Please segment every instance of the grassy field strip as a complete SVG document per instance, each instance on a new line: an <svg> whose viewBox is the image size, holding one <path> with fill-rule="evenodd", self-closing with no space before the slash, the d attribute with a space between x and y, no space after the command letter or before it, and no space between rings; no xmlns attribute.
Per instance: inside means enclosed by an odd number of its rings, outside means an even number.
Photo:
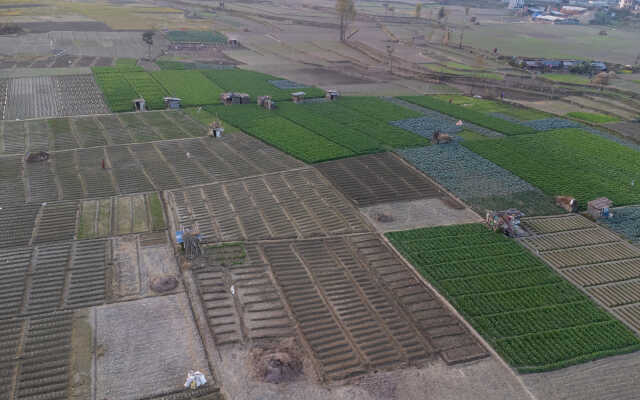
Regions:
<svg viewBox="0 0 640 400"><path fill-rule="evenodd" d="M589 122L601 124L600 123L616 122L620 120L619 118L603 114L596 113L582 112L570 112L566 114L569 118L570 117Z"/></svg>
<svg viewBox="0 0 640 400"><path fill-rule="evenodd" d="M561 129L528 136L511 137L489 141L473 141L463 142L464 146L536 186L549 195L570 195L576 197L583 210L589 200L600 197L608 197L618 206L640 203L640 186L634 184L640 172L640 154L634 150L601 137L579 129Z"/></svg>
<svg viewBox="0 0 640 400"><path fill-rule="evenodd" d="M387 233L389 240L451 303L496 350L511 365L521 373L547 371L611 355L640 350L640 340L626 327L597 306L586 296L534 256L518 243L490 230L480 224L470 224Z"/></svg>
<svg viewBox="0 0 640 400"><path fill-rule="evenodd" d="M130 196L125 196L96 200L89 200L81 202L81 210L77 228L77 239L87 239L162 230L166 229L166 225L161 202L156 192L152 193Z"/></svg>
<svg viewBox="0 0 640 400"><path fill-rule="evenodd" d="M508 121L501 118L473 110L469 108L451 103L446 102L433 97L423 96L402 96L401 99L417 105L432 109L465 121L502 133L509 136L515 135L532 134L538 132L529 127Z"/></svg>
<svg viewBox="0 0 640 400"><path fill-rule="evenodd" d="M221 103L220 95L224 90L207 78L198 71L192 70L174 71L162 70L150 73L171 95L182 99L181 105L186 107L197 106Z"/></svg>

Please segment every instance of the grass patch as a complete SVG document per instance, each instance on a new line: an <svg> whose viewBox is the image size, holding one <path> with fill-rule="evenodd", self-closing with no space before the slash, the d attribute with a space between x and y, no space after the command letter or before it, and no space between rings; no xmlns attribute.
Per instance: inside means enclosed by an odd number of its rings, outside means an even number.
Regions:
<svg viewBox="0 0 640 400"><path fill-rule="evenodd" d="M589 84L590 80L587 76L575 74L550 73L549 73L541 74L541 77L558 82L566 83L581 84Z"/></svg>
<svg viewBox="0 0 640 400"><path fill-rule="evenodd" d="M104 72L96 73L94 68L94 76L98 85L101 89L104 95L107 104L112 112L116 112L131 111L133 108L132 100L139 96L133 86L125 79L123 74L118 72Z"/></svg>
<svg viewBox="0 0 640 400"><path fill-rule="evenodd" d="M490 138L488 137L472 131L466 130L461 131L463 132L457 133L456 132L456 136L458 136L465 140L486 140Z"/></svg>
<svg viewBox="0 0 640 400"><path fill-rule="evenodd" d="M409 96L400 98L404 100L424 107L429 108L460 119L468 121L475 124L510 136L515 135L532 134L538 132L534 129L477 111L455 104L446 102L434 97L424 96Z"/></svg>
<svg viewBox="0 0 640 400"><path fill-rule="evenodd" d="M447 102L451 100L453 104L466 107L464 108L483 113L500 113L522 121L535 120L549 118L550 114L537 110L529 108L521 107L498 101L487 99L481 99L467 96L457 95L435 95L434 97L440 100Z"/></svg>
<svg viewBox="0 0 640 400"><path fill-rule="evenodd" d="M640 350L640 341L628 328L595 305L591 300L518 244L501 234L490 231L482 224L471 224L421 229L385 234L394 246L429 280L496 350L509 363L521 373L547 371L616 354Z"/></svg>
<svg viewBox="0 0 640 400"><path fill-rule="evenodd" d="M463 142L464 146L524 179L550 195L570 195L576 197L583 209L587 202L598 197L608 197L617 205L639 204L640 200L640 187L634 183L640 173L640 153L632 149L596 135L577 129L562 129L553 131L542 132L535 135L505 138L488 141L473 141Z"/></svg>
<svg viewBox="0 0 640 400"><path fill-rule="evenodd" d="M138 95L140 97L144 98L148 109L155 110L165 109L165 107L163 98L169 94L152 76L152 75L146 72L131 72L123 74L124 77L134 89Z"/></svg>
<svg viewBox="0 0 640 400"><path fill-rule="evenodd" d="M184 112L196 120L207 126L218 118L215 114L211 113L204 108L196 107L192 107L190 108L184 108L183 111ZM225 133L229 133L240 132L240 129L226 122L223 125Z"/></svg>
<svg viewBox="0 0 640 400"><path fill-rule="evenodd" d="M119 197L115 200L117 201L116 208L116 225L117 227L116 234L121 235L131 233L132 229L131 206L131 197Z"/></svg>
<svg viewBox="0 0 640 400"><path fill-rule="evenodd" d="M174 31L171 31L166 34L167 39L173 42L192 42L215 43L227 43L227 37L219 32L211 31L206 31L186 30L184 31L178 30Z"/></svg>
<svg viewBox="0 0 640 400"><path fill-rule="evenodd" d="M570 112L565 115L570 117L589 122L596 123L600 123L615 122L619 121L619 118L603 114L598 113L582 112Z"/></svg>
<svg viewBox="0 0 640 400"><path fill-rule="evenodd" d="M115 62L115 66L118 67L136 67L137 65L137 59L131 58L117 58Z"/></svg>
<svg viewBox="0 0 640 400"><path fill-rule="evenodd" d="M83 201L82 205L78 227L78 231L77 235L78 239L88 239L96 237L95 224L95 220L97 204L97 201Z"/></svg>
<svg viewBox="0 0 640 400"><path fill-rule="evenodd" d="M165 229L166 227L164 216L162 203L159 197L158 193L153 193L148 195L148 199L151 218L151 225L152 231L157 231Z"/></svg>
<svg viewBox="0 0 640 400"><path fill-rule="evenodd" d="M111 211L112 203L111 199L103 199L99 201L98 221L97 232L100 237L109 236L111 232Z"/></svg>
<svg viewBox="0 0 640 400"><path fill-rule="evenodd" d="M277 80L282 79L273 76L256 72L237 69L232 69L228 70L203 70L201 73L225 91L234 92L248 93L255 102L257 96L270 95L275 100L290 100L292 92L304 91L309 98L316 97L324 97L324 90L316 88L307 88L291 90L287 90L279 89L267 81L272 80Z"/></svg>
<svg viewBox="0 0 640 400"><path fill-rule="evenodd" d="M190 70L195 69L195 64L186 62L174 61L166 60L164 61L156 61L155 63L163 70Z"/></svg>
<svg viewBox="0 0 640 400"><path fill-rule="evenodd" d="M149 230L147 222L147 218L146 205L145 199L143 195L138 195L131 198L132 202L133 214L132 233L144 232Z"/></svg>

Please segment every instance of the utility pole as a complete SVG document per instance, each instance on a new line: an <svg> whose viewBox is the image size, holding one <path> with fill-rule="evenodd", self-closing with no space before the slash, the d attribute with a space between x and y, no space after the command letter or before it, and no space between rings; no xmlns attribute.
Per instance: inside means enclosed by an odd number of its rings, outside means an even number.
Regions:
<svg viewBox="0 0 640 400"><path fill-rule="evenodd" d="M393 58L392 56L394 51L395 50L393 45L391 44L386 46L387 51L389 58L389 70L390 74L393 74L392 66Z"/></svg>

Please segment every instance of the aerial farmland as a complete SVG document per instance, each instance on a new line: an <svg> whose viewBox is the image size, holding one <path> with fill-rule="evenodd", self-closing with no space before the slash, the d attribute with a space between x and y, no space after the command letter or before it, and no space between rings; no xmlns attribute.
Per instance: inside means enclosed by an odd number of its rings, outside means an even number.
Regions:
<svg viewBox="0 0 640 400"><path fill-rule="evenodd" d="M263 400L267 399L354 400L631 400L640 398L640 93L639 4L620 9L555 5L537 12L538 2L441 2L345 0L295 1L58 2L17 0L0 8L0 400Z"/></svg>

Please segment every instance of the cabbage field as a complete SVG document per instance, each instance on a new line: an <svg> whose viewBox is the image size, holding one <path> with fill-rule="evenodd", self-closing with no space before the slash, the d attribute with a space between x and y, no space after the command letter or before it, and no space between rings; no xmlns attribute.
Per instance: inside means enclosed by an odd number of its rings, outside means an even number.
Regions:
<svg viewBox="0 0 640 400"><path fill-rule="evenodd" d="M636 182L640 173L640 153L622 145L578 129L563 129L544 132L529 136L513 137L488 141L466 141L463 145L485 158L510 171L539 188L549 195L568 195L576 197L584 209L587 202L598 197L608 197L617 205L636 204L640 202L640 187Z"/></svg>
<svg viewBox="0 0 640 400"><path fill-rule="evenodd" d="M516 242L479 224L469 224L387 233L389 240L425 278L429 280L494 348L510 364L521 373L547 371L611 355L640 350L640 341L631 331L592 302L589 298Z"/></svg>

